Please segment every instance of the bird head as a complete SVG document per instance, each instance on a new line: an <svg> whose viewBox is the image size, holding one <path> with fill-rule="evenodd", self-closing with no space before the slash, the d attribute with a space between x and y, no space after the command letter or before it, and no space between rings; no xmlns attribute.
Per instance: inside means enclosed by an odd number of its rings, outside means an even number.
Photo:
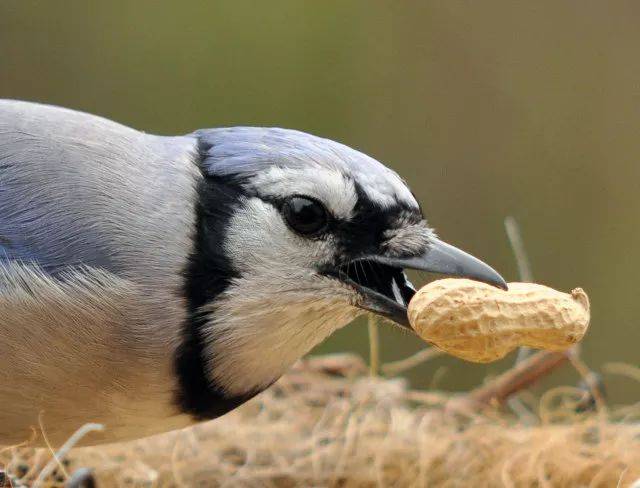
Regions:
<svg viewBox="0 0 640 488"><path fill-rule="evenodd" d="M364 312L375 313L404 328L409 328L406 308L415 291L405 273L406 268L472 278L504 287L506 282L491 267L438 239L428 225L418 202L403 180L396 173L369 156L333 141L292 130L253 128L207 129L196 133L200 146L203 178L199 192L197 241L189 271L188 295L205 361L205 375L217 390L230 397L242 397L262 390L278 378L292 363L333 332Z"/></svg>

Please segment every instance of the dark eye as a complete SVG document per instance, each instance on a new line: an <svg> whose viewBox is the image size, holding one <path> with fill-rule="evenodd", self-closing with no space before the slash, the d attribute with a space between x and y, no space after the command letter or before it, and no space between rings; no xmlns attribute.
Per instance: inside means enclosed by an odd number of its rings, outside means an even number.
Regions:
<svg viewBox="0 0 640 488"><path fill-rule="evenodd" d="M293 196L286 200L282 207L282 213L289 226L298 233L307 236L317 234L326 228L328 221L328 214L324 206L319 202L310 198L299 196Z"/></svg>

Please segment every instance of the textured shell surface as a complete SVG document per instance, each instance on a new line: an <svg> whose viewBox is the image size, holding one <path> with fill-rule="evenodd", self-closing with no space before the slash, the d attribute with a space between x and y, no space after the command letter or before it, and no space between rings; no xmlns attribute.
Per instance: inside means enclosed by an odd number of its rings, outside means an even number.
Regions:
<svg viewBox="0 0 640 488"><path fill-rule="evenodd" d="M411 324L420 337L449 353L467 360L477 362L489 362L502 358L516 347L523 346L551 350L564 350L582 339L589 325L590 314L588 297L582 289L576 288L569 294L535 283L509 283L507 292L487 284L466 279L442 279L430 283L418 291L409 304L408 314Z"/></svg>

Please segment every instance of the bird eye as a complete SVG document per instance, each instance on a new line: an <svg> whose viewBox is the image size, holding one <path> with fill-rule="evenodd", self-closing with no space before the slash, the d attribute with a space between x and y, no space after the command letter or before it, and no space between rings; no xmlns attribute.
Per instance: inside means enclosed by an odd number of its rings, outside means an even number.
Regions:
<svg viewBox="0 0 640 488"><path fill-rule="evenodd" d="M282 207L283 216L290 227L299 234L307 236L318 234L325 229L328 223L328 214L324 206L319 202L310 198L299 196L293 196L286 200Z"/></svg>

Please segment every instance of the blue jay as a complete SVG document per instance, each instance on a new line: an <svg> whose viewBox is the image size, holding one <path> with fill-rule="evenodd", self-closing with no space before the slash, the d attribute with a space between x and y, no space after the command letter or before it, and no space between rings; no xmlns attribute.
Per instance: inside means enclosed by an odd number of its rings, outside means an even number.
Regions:
<svg viewBox="0 0 640 488"><path fill-rule="evenodd" d="M293 363L332 333L366 311L382 316L408 329L406 306L415 291L403 271L410 269L467 277L506 287L500 275L487 265L438 239L428 226L419 205L402 178L379 162L342 144L297 131L274 128L240 127L198 130L186 136L168 137L147 134L99 117L62 108L19 101L0 101L0 422L0 444L27 440L40 419L51 442L60 443L84 422L103 422L105 431L89 440L95 443L119 441L175 429L223 415L272 385Z"/></svg>

